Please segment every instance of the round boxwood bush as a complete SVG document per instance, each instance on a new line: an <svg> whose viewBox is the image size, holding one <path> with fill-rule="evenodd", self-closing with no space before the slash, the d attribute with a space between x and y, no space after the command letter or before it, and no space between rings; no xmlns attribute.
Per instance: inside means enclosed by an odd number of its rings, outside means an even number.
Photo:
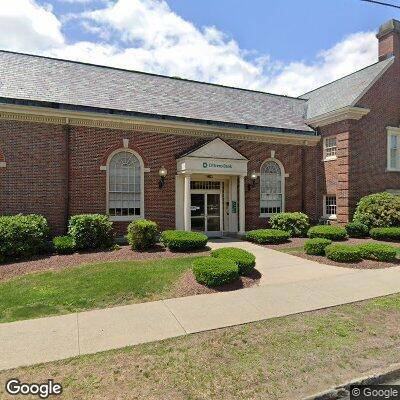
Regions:
<svg viewBox="0 0 400 400"><path fill-rule="evenodd" d="M400 227L389 227L385 228L372 228L369 233L372 238L376 240L390 241L394 241L399 242L400 240Z"/></svg>
<svg viewBox="0 0 400 400"><path fill-rule="evenodd" d="M208 257L203 257L198 259L193 262L193 272L197 281L198 282L207 286L220 286L231 282L239 276L239 272L237 264L233 260L220 258Z"/></svg>
<svg viewBox="0 0 400 400"><path fill-rule="evenodd" d="M310 226L309 219L307 215L303 213L299 212L283 212L275 215L270 218L270 224L273 229L277 229L289 232L292 237L305 237Z"/></svg>
<svg viewBox="0 0 400 400"><path fill-rule="evenodd" d="M233 261L237 264L239 271L239 275L245 276L250 274L253 270L255 266L256 262L255 256L251 253L245 250L237 248L231 247L225 247L227 248L222 248L215 250L211 251L211 256L217 258L229 259Z"/></svg>
<svg viewBox="0 0 400 400"><path fill-rule="evenodd" d="M47 220L43 216L34 214L26 215L19 214L17 215L0 217L0 254L6 257L16 257L32 255L44 251L49 233L49 228Z"/></svg>
<svg viewBox="0 0 400 400"><path fill-rule="evenodd" d="M106 248L110 247L113 243L112 223L106 215L96 214L83 214L81 215L76 215L71 217L69 221L69 226L68 233L74 240L77 249L83 249Z"/></svg>
<svg viewBox="0 0 400 400"><path fill-rule="evenodd" d="M309 239L305 242L304 246L306 254L313 255L325 255L325 248L333 242L329 239L321 238L312 238L314 239Z"/></svg>
<svg viewBox="0 0 400 400"><path fill-rule="evenodd" d="M156 223L152 221L143 219L139 219L132 222L128 225L127 234L127 238L128 242L133 250L137 250L141 251L146 250L154 246L157 242L158 227Z"/></svg>
<svg viewBox="0 0 400 400"><path fill-rule="evenodd" d="M160 239L164 246L174 251L184 251L197 250L202 249L206 247L208 241L208 237L204 234L196 232L180 231L169 230L162 232Z"/></svg>
<svg viewBox="0 0 400 400"><path fill-rule="evenodd" d="M353 219L354 222L359 222L365 224L370 228L377 227L383 227L400 226L400 197L386 192L368 195L362 198L357 205L357 207Z"/></svg>
<svg viewBox="0 0 400 400"><path fill-rule="evenodd" d="M72 254L75 250L75 243L74 239L70 236L59 236L53 238L52 243L54 251L55 251L59 254Z"/></svg>
<svg viewBox="0 0 400 400"><path fill-rule="evenodd" d="M361 252L357 246L353 246L340 244L330 244L325 249L325 255L330 259L334 261L341 262L350 262L348 263L358 262L362 260L362 256Z"/></svg>
<svg viewBox="0 0 400 400"><path fill-rule="evenodd" d="M350 222L352 223L348 223L345 227L349 237L354 238L364 238L368 236L369 230L368 226L362 223L358 222Z"/></svg>
<svg viewBox="0 0 400 400"><path fill-rule="evenodd" d="M290 237L290 233L282 230L274 229L257 229L259 230L254 230L246 232L245 238L249 241L259 244L274 244L283 243L287 241Z"/></svg>
<svg viewBox="0 0 400 400"><path fill-rule="evenodd" d="M325 238L334 241L346 240L348 238L346 229L337 226L323 225L318 225L310 228L307 234L309 238Z"/></svg>
<svg viewBox="0 0 400 400"><path fill-rule="evenodd" d="M389 245L377 243L365 243L367 244L362 244L358 246L362 256L365 259L369 259L387 262L392 262L396 259L397 249L394 247Z"/></svg>

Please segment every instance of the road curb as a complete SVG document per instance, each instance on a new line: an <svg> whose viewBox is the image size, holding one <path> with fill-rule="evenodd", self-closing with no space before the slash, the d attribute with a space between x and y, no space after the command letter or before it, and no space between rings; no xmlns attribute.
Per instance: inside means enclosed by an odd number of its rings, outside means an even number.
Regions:
<svg viewBox="0 0 400 400"><path fill-rule="evenodd" d="M306 398L303 398L303 400L336 400L344 397L345 396L349 396L349 389L351 385L365 385L380 384L400 377L400 363L396 363L398 364L393 364L386 368L377 370L372 372L368 375L363 377L360 377L356 379L339 386L335 387L323 392L318 393Z"/></svg>

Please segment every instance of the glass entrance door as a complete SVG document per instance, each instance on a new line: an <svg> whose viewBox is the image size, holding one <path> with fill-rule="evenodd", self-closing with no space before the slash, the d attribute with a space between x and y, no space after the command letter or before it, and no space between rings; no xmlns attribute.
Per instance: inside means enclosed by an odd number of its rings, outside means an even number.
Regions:
<svg viewBox="0 0 400 400"><path fill-rule="evenodd" d="M206 218L206 232L216 232L221 231L220 223L221 219L221 211L220 198L220 194L215 194L208 193L206 196L206 207L207 211Z"/></svg>
<svg viewBox="0 0 400 400"><path fill-rule="evenodd" d="M207 234L212 235L220 234L222 230L221 227L221 193L191 193L191 229L194 231L201 231Z"/></svg>

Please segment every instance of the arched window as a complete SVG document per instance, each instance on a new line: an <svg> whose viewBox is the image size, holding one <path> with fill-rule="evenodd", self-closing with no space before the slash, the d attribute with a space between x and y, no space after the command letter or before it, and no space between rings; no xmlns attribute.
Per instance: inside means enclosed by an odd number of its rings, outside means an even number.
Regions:
<svg viewBox="0 0 400 400"><path fill-rule="evenodd" d="M284 172L282 164L276 160L266 160L261 167L260 180L260 214L263 216L268 216L285 211L284 210Z"/></svg>
<svg viewBox="0 0 400 400"><path fill-rule="evenodd" d="M130 150L120 150L111 154L108 160L107 173L108 171L108 198L107 196L108 203L107 210L111 218L115 220L130 220L136 218L142 218L144 214L143 205L143 185L144 181L143 168L143 162L138 154Z"/></svg>

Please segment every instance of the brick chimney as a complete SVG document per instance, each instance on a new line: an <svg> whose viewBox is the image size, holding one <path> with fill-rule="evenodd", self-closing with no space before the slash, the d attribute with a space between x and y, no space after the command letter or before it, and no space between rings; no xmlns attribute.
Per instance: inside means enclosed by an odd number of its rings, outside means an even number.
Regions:
<svg viewBox="0 0 400 400"><path fill-rule="evenodd" d="M379 41L379 61L384 60L394 55L400 59L400 21L392 19L385 23L381 25L377 37Z"/></svg>

